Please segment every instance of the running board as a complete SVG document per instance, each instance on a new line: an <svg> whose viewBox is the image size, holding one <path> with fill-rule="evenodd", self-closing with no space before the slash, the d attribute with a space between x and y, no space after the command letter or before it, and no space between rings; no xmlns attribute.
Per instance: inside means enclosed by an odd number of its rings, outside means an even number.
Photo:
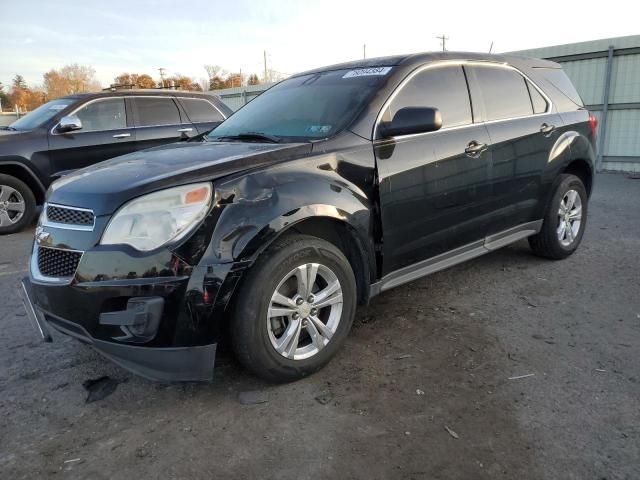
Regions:
<svg viewBox="0 0 640 480"><path fill-rule="evenodd" d="M543 219L531 222L525 223L496 234L491 235L472 243L409 266L403 268L390 273L377 282L371 285L371 297L390 289L466 261L496 250L504 246L538 233L542 227Z"/></svg>

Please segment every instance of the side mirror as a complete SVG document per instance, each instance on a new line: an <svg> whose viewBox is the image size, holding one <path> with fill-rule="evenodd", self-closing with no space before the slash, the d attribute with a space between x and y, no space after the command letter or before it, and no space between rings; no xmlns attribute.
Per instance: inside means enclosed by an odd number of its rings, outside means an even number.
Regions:
<svg viewBox="0 0 640 480"><path fill-rule="evenodd" d="M82 129L82 123L78 116L74 115L69 115L61 118L56 129L57 132L64 133Z"/></svg>
<svg viewBox="0 0 640 480"><path fill-rule="evenodd" d="M439 130L442 126L442 119L440 111L436 108L428 107L406 107L397 111L392 120L382 125L381 133L383 137L391 137L395 136L429 132Z"/></svg>

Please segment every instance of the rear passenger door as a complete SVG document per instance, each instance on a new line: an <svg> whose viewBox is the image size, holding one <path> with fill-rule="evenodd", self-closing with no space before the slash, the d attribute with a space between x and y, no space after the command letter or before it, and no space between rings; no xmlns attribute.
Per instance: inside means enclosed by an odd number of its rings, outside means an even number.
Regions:
<svg viewBox="0 0 640 480"><path fill-rule="evenodd" d="M488 64L468 67L472 84L472 95L477 103L483 105L485 119L491 142L492 163L491 167L492 201L488 234L494 234L519 225L536 220L536 210L541 193L542 174L549 160L549 156L555 142L562 122L559 116L550 112L551 104L539 89L514 68Z"/></svg>
<svg viewBox="0 0 640 480"><path fill-rule="evenodd" d="M194 126L198 134L209 131L216 127L225 119L223 115L212 103L205 99L197 98L181 97L177 99L181 104L189 120Z"/></svg>
<svg viewBox="0 0 640 480"><path fill-rule="evenodd" d="M378 170L383 234L384 274L397 270L454 249L483 239L486 233L485 222L487 201L490 196L489 173L490 165L489 138L484 124L473 124L473 113L465 74L461 65L427 67L407 79L392 96L381 117L382 122L390 121L398 110L405 107L437 107L442 114L443 126L439 131L374 140L374 146ZM466 151L471 144L479 147L476 153Z"/></svg>
<svg viewBox="0 0 640 480"><path fill-rule="evenodd" d="M141 96L132 98L134 117L134 122L136 127L137 149L145 149L164 144L178 142L196 134L191 124L183 124L179 109L174 99L169 96Z"/></svg>

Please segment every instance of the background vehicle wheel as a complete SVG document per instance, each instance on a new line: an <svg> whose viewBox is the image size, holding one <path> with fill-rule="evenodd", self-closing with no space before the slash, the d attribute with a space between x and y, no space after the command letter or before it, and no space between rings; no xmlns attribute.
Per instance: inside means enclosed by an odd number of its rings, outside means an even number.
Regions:
<svg viewBox="0 0 640 480"><path fill-rule="evenodd" d="M541 231L536 235L529 237L529 243L534 253L540 256L553 259L563 259L570 255L578 248L585 230L587 214L588 198L584 185L578 177L568 174L563 174L546 213Z"/></svg>
<svg viewBox="0 0 640 480"><path fill-rule="evenodd" d="M304 235L288 235L276 242L262 254L248 273L236 295L230 329L232 345L237 358L249 370L260 377L271 381L282 382L297 380L318 370L330 360L344 342L352 324L356 308L356 284L353 272L348 261L339 249L324 240Z"/></svg>
<svg viewBox="0 0 640 480"><path fill-rule="evenodd" d="M18 232L29 225L32 221L34 217L36 207L36 203L34 195L30 188L22 181L12 176L0 174L0 235Z"/></svg>

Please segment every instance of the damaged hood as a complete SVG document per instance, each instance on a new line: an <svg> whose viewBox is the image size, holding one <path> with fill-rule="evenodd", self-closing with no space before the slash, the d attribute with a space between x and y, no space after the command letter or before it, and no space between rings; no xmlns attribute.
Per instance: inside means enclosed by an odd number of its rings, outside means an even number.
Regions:
<svg viewBox="0 0 640 480"><path fill-rule="evenodd" d="M47 202L92 209L96 215L109 215L130 199L168 187L201 181L211 181L241 171L303 156L311 152L311 143L281 144L237 142L201 142L197 143L178 143L138 152L115 158L75 172L56 181L50 188Z"/></svg>

